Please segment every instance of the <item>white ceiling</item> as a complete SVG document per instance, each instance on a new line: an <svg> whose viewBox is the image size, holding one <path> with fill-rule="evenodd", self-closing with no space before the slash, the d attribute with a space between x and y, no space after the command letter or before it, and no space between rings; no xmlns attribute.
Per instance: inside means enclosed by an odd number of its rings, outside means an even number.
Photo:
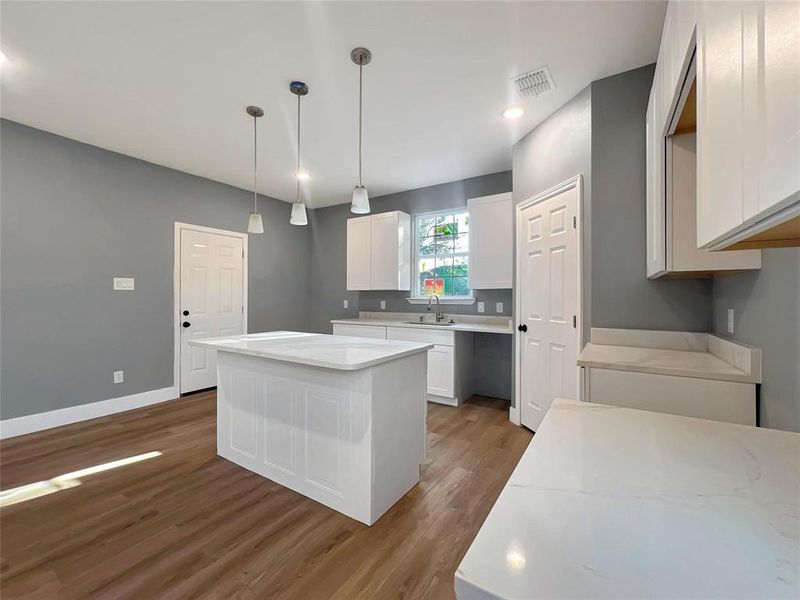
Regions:
<svg viewBox="0 0 800 600"><path fill-rule="evenodd" d="M356 179L357 68L349 59L350 49L361 44L373 50L373 62L365 68L364 181L373 196L510 169L511 144L593 80L647 64L656 58L665 9L664 2L292 2L3 2L0 6L0 44L9 61L2 68L1 114L6 118L125 154L246 189L252 189L252 120L243 112L247 104L258 104L268 113L260 123L259 192L291 202L295 196L296 99L287 89L292 78L308 82L311 92L303 101L303 164L312 176L306 190L311 208L347 202ZM520 103L510 79L543 64L550 68L557 90L539 98ZM504 121L501 110L512 104L523 104L527 114L516 122Z"/></svg>

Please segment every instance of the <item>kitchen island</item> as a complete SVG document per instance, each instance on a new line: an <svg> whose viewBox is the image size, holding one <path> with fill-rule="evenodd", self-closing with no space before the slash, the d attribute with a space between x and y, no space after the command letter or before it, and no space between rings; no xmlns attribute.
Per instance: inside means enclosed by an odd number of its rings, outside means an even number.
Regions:
<svg viewBox="0 0 800 600"><path fill-rule="evenodd" d="M425 456L427 352L433 345L401 341L376 340L285 331L270 332L190 341L191 345L217 350L217 452L224 458L370 526L419 481L419 470Z"/></svg>

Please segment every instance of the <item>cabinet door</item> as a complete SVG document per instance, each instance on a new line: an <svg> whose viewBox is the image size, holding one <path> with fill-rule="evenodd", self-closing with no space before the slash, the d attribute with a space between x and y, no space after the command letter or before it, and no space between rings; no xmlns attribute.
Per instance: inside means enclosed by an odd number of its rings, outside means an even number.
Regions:
<svg viewBox="0 0 800 600"><path fill-rule="evenodd" d="M370 224L371 230L371 264L370 269L371 289L378 290L385 290L398 289L399 261L398 216L397 212L384 213L372 215Z"/></svg>
<svg viewBox="0 0 800 600"><path fill-rule="evenodd" d="M370 216L348 219L347 224L347 290L370 290L370 255L371 245Z"/></svg>
<svg viewBox="0 0 800 600"><path fill-rule="evenodd" d="M437 345L428 351L428 393L435 395L449 397L453 397L454 393L454 376L455 372L454 357L454 346L441 346Z"/></svg>
<svg viewBox="0 0 800 600"><path fill-rule="evenodd" d="M745 103L752 99L747 92L751 89L756 75L752 64L748 63L746 50L754 39L749 17L757 2L726 2L704 1L699 8L697 56L697 150L698 154L697 183L698 187L697 210L697 241L700 246L705 245L741 224L743 219L743 186L747 177L744 147L755 147L755 140L749 139L750 131L745 121Z"/></svg>
<svg viewBox="0 0 800 600"><path fill-rule="evenodd" d="M745 196L744 221L760 213L770 213L788 198L800 191L800 2L790 2L771 2L759 3L763 15L751 15L757 24L759 42L751 47L754 53L759 51L763 54L751 62L760 66L762 71L757 80L759 88L754 100L760 100L762 105L754 104L758 112L746 120L759 122L760 138L763 142L758 177L758 193Z"/></svg>
<svg viewBox="0 0 800 600"><path fill-rule="evenodd" d="M512 288L513 254L512 241L513 227L511 193L506 193L468 200L469 220L469 288L474 289L508 289Z"/></svg>
<svg viewBox="0 0 800 600"><path fill-rule="evenodd" d="M647 252L646 265L648 277L655 277L663 274L666 269L666 248L665 244L666 226L666 219L664 195L664 173L663 138L661 130L656 121L657 111L657 91L655 85L650 96L646 119L646 207L647 229Z"/></svg>
<svg viewBox="0 0 800 600"><path fill-rule="evenodd" d="M353 324L345 324L335 323L333 326L333 335L381 339L386 339L386 327L382 326Z"/></svg>

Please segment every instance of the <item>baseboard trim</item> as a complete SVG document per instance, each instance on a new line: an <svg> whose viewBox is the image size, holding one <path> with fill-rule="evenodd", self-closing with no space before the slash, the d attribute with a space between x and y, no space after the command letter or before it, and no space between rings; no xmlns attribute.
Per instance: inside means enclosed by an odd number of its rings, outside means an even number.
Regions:
<svg viewBox="0 0 800 600"><path fill-rule="evenodd" d="M5 439L52 428L88 420L174 399L180 396L177 386L169 387L102 401L15 418L0 421L0 439Z"/></svg>
<svg viewBox="0 0 800 600"><path fill-rule="evenodd" d="M521 425L519 408L512 406L509 409L509 420L514 424L518 426Z"/></svg>

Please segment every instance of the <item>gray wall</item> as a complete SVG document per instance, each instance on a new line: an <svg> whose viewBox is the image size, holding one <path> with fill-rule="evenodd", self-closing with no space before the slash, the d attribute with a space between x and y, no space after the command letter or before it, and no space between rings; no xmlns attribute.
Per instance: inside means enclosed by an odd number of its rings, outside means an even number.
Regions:
<svg viewBox="0 0 800 600"><path fill-rule="evenodd" d="M167 387L173 385L173 222L178 221L244 232L253 196L248 192L3 120L0 124L1 201L2 337L0 341L2 420ZM289 205L273 199L260 198L266 233L249 238L249 327L251 331L282 328L305 329L308 306L310 231L288 225ZM112 292L112 276L136 277L135 292ZM124 384L112 384L113 370L125 370Z"/></svg>
<svg viewBox="0 0 800 600"><path fill-rule="evenodd" d="M631 328L700 331L709 331L712 325L711 280L650 280L646 278L646 170L645 133L646 109L655 66L651 65L596 81L591 84L592 124L591 150L592 190L591 245L592 261L591 322L593 327Z"/></svg>
<svg viewBox="0 0 800 600"><path fill-rule="evenodd" d="M346 292L346 221L353 216L346 204L310 211L309 221L312 238L309 330L325 333L331 332L330 320L336 318L357 317L359 311L380 311L380 300L386 300L386 312L425 312L425 306L411 305L406 300L410 292ZM370 199L372 212L377 213L399 210L411 214L466 206L466 199L511 191L511 172L502 172L374 198ZM509 399L511 395L511 358L512 346L510 336L474 335L474 358L472 367L475 380L476 393ZM477 300L486 302L486 315L495 315L495 302L504 302L502 314L511 315L512 290L474 290ZM477 314L477 302L469 306L445 306L445 313ZM343 309L343 299L348 299L349 309Z"/></svg>
<svg viewBox="0 0 800 600"><path fill-rule="evenodd" d="M558 184L579 174L583 175L583 243L582 266L584 283L583 306L583 330L587 342L590 322L592 267L591 241L592 187L591 137L592 133L591 88L587 87L525 136L513 146L513 198L515 204L528 199Z"/></svg>
<svg viewBox="0 0 800 600"><path fill-rule="evenodd" d="M762 250L762 267L759 271L716 277L713 284L713 330L724 336L731 337L762 349L763 383L761 387L761 426L800 432L800 247ZM727 308L734 308L734 335L727 334Z"/></svg>

